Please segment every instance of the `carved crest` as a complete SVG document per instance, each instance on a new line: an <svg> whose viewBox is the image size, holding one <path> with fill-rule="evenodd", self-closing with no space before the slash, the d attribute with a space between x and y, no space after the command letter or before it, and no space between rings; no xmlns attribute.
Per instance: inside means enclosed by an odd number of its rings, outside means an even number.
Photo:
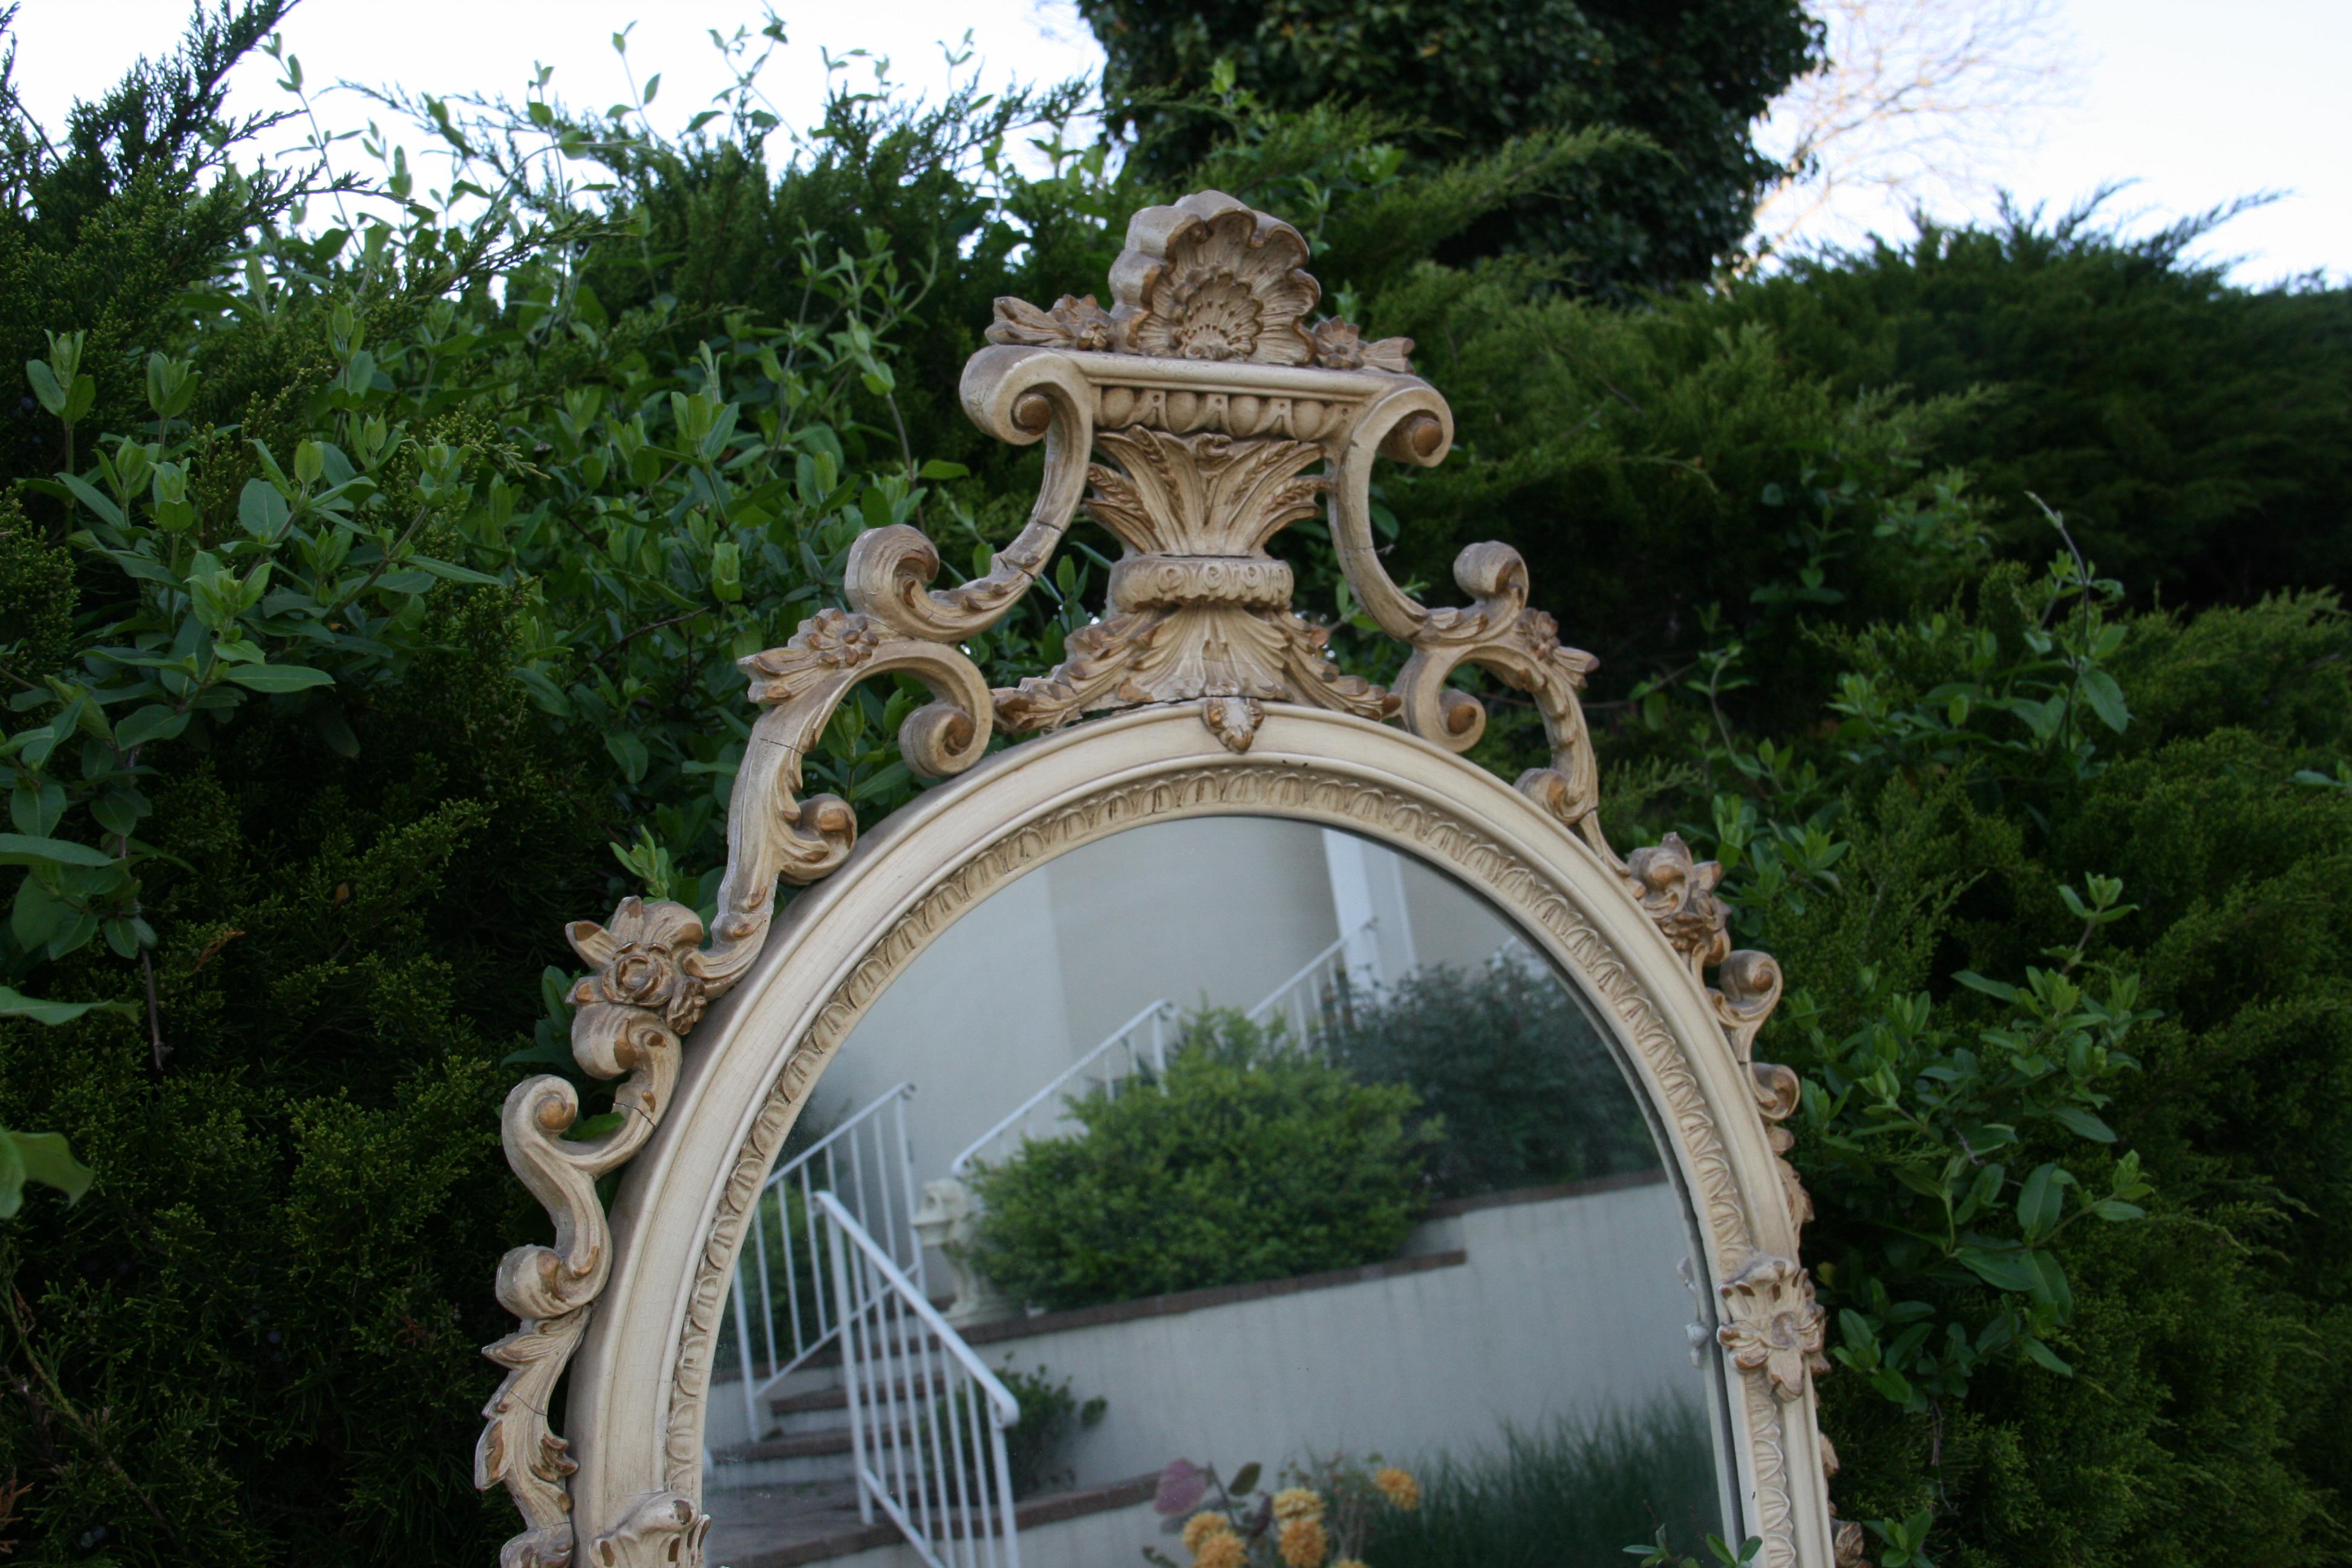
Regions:
<svg viewBox="0 0 2352 1568"><path fill-rule="evenodd" d="M1751 1087L1776 1154L1786 1154L1799 1084L1789 1069L1750 1061L1753 1043L1781 993L1779 968L1763 953L1731 952L1718 866L1696 861L1675 836L1620 860L1599 828L1599 772L1579 696L1596 660L1561 641L1553 616L1530 607L1525 561L1506 543L1472 544L1454 563L1465 606L1425 606L1387 575L1370 521L1371 468L1379 458L1430 468L1450 450L1453 417L1442 395L1411 372L1409 340L1368 342L1347 321L1310 319L1321 294L1298 230L1221 193L1204 192L1136 214L1110 277L1112 308L1066 295L1047 308L1000 299L987 346L966 364L960 395L974 424L1006 443L1044 446L1044 480L1025 526L983 576L942 591L932 542L904 524L870 530L853 543L845 571L847 607L820 609L783 646L741 659L759 713L731 796L727 864L710 931L682 904L626 899L607 922L575 921L568 935L591 973L574 986L573 1056L591 1077L616 1079L621 1124L596 1137L572 1139L579 1095L562 1077L530 1079L509 1096L502 1125L509 1163L553 1218L554 1245L517 1247L501 1262L497 1293L522 1326L485 1352L507 1370L477 1450L478 1485L505 1484L529 1523L501 1553L505 1568L698 1562L708 1519L677 1490L649 1496L610 1532L577 1540L565 1486L577 1466L546 1415L611 1268L613 1239L595 1184L633 1157L667 1111L684 1036L746 972L767 939L779 882L808 883L839 868L857 837L855 811L831 795L801 798L802 763L852 687L889 671L911 675L933 694L901 727L898 745L910 770L932 778L962 773L984 755L993 733L1051 731L1095 711L1188 702L1227 751L1248 752L1272 702L1300 703L1402 727L1457 754L1481 739L1486 707L1451 679L1472 665L1528 697L1543 720L1550 757L1517 787L1599 857L1701 982ZM1103 617L1069 636L1061 665L992 691L961 646L999 622L1045 572L1081 507L1121 542ZM1790 1259L1759 1254L1723 1286L1722 1346L1765 1406L1799 1397L1821 1362L1822 1316L1804 1271ZM1412 649L1392 691L1341 670L1328 656L1328 630L1294 609L1294 574L1267 549L1281 529L1321 514L1351 594L1377 627ZM1801 1226L1811 1203L1782 1160L1789 1215ZM1775 1564L1787 1560L1786 1519L1766 1521Z"/></svg>
<svg viewBox="0 0 2352 1568"><path fill-rule="evenodd" d="M1354 325L1334 320L1307 325L1307 319L1320 299L1320 284L1305 270L1309 247L1297 228L1220 192L1208 191L1136 214L1110 276L1115 307L1106 313L1092 296L1063 296L1047 310L1010 297L997 300L990 342L1202 361L1321 366L1338 370L1376 369L1409 374L1410 339L1365 343Z"/></svg>

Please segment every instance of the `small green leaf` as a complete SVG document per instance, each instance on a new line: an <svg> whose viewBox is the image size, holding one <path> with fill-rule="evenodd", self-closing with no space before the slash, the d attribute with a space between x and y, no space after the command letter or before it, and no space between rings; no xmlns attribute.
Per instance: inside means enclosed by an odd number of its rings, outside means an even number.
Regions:
<svg viewBox="0 0 2352 1568"><path fill-rule="evenodd" d="M175 738L185 730L192 717L188 711L178 711L164 704L156 703L143 706L115 725L115 744L126 750L155 741Z"/></svg>
<svg viewBox="0 0 2352 1568"><path fill-rule="evenodd" d="M2074 1370L2042 1341L2033 1336L2020 1341L2021 1348L2026 1355L2039 1364L2059 1375L2072 1378Z"/></svg>
<svg viewBox="0 0 2352 1568"><path fill-rule="evenodd" d="M649 765L649 753L642 740L627 731L609 732L605 738L606 749L622 769L628 783L634 785L643 778Z"/></svg>
<svg viewBox="0 0 2352 1568"><path fill-rule="evenodd" d="M499 578L466 567L422 556L406 557L405 565L446 580L467 584L497 587L504 585Z"/></svg>
<svg viewBox="0 0 2352 1568"><path fill-rule="evenodd" d="M50 837L7 833L0 835L0 865L27 866L43 864L90 868L111 867L116 858L90 846Z"/></svg>
<svg viewBox="0 0 2352 1568"><path fill-rule="evenodd" d="M2119 733L2127 728L2130 717L2121 689L2113 676L2105 670L2094 668L2084 672L2081 680L2081 689L2095 713L2112 730Z"/></svg>
<svg viewBox="0 0 2352 1568"><path fill-rule="evenodd" d="M226 678L236 684L262 692L288 692L332 684L333 678L325 671L301 666L244 665L226 670Z"/></svg>
<svg viewBox="0 0 2352 1568"><path fill-rule="evenodd" d="M49 1026L63 1025L92 1011L109 1011L130 1014L137 1011L131 1004L116 1002L70 1003L51 1002L26 996L5 985L0 985L0 1017L21 1017Z"/></svg>
<svg viewBox="0 0 2352 1568"><path fill-rule="evenodd" d="M21 1133L0 1128L0 1218L14 1217L21 1209L23 1186L31 1180L64 1192L68 1202L78 1201L89 1185L94 1173L73 1158L64 1135L54 1133Z"/></svg>
<svg viewBox="0 0 2352 1568"><path fill-rule="evenodd" d="M2022 1184L2016 1205L2019 1220L2030 1237L2039 1236L2055 1226L2063 1213L2064 1173L2055 1163L2045 1163L2035 1170Z"/></svg>
<svg viewBox="0 0 2352 1568"><path fill-rule="evenodd" d="M26 361L26 368L28 379L42 407L53 416L63 416L68 404L68 395L65 387L61 385L50 365L40 360Z"/></svg>
<svg viewBox="0 0 2352 1568"><path fill-rule="evenodd" d="M1988 1283L1998 1289L2022 1294L2032 1293L2042 1285L2042 1276L2031 1258L2020 1253L1994 1253L1979 1247L1962 1247L1954 1253L1958 1260Z"/></svg>
<svg viewBox="0 0 2352 1568"><path fill-rule="evenodd" d="M614 1111L582 1117L568 1132L567 1137L574 1141L593 1139L612 1131L625 1124L627 1119L625 1112Z"/></svg>
<svg viewBox="0 0 2352 1568"><path fill-rule="evenodd" d="M1246 1495L1255 1490L1262 1474L1262 1467L1258 1462L1253 1461L1244 1465L1234 1476L1229 1489L1235 1496Z"/></svg>
<svg viewBox="0 0 2352 1568"><path fill-rule="evenodd" d="M258 539L273 539L285 528L290 515L287 501L276 488L265 479L257 478L247 481L241 491L239 501L239 521L248 533Z"/></svg>
<svg viewBox="0 0 2352 1568"><path fill-rule="evenodd" d="M2088 1110L2074 1106L2059 1106L2051 1112L2053 1118L2079 1135L2102 1143L2111 1143L2116 1141L2116 1134L2102 1119Z"/></svg>
<svg viewBox="0 0 2352 1568"><path fill-rule="evenodd" d="M1954 979L1969 988L2004 1001L2014 1001L2019 994L2018 988L2006 983L1999 982L1969 971L1956 973Z"/></svg>
<svg viewBox="0 0 2352 1568"><path fill-rule="evenodd" d="M79 477L60 474L58 479L77 499L103 520L118 529L124 526L123 514L114 501L103 495Z"/></svg>

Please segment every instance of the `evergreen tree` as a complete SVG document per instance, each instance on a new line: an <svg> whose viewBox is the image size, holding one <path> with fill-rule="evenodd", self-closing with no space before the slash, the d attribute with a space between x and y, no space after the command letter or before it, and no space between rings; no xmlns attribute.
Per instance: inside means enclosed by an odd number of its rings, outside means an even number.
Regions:
<svg viewBox="0 0 2352 1568"><path fill-rule="evenodd" d="M1139 131L1143 165L1161 176L1193 163L1215 142L1220 121L1206 96L1234 88L1275 110L1297 110L1335 100L1360 102L1406 122L1402 144L1423 158L1451 162L1539 132L1611 128L1632 134L1484 219L1447 247L1448 259L1511 252L1544 258L1582 287L1614 296L1706 279L1748 237L1755 201L1782 171L1755 148L1750 130L1771 99L1815 58L1820 32L1798 0L1418 0L1369 6L1348 0L1204 0L1178 7L1139 0L1080 0L1080 9L1108 53L1106 88L1117 120Z"/></svg>

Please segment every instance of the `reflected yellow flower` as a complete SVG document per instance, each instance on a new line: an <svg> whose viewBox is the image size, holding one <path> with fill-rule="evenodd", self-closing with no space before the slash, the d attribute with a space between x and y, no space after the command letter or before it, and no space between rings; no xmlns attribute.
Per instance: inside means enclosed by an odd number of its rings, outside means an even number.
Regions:
<svg viewBox="0 0 2352 1568"><path fill-rule="evenodd" d="M1315 1491L1307 1488L1291 1487L1277 1492L1273 1499L1273 1509L1278 1520L1319 1519L1325 1510L1324 1500Z"/></svg>
<svg viewBox="0 0 2352 1568"><path fill-rule="evenodd" d="M1377 1470L1372 1477L1373 1483L1391 1505L1402 1510L1410 1511L1417 1510L1421 1500L1419 1485L1411 1473L1400 1468L1391 1466Z"/></svg>
<svg viewBox="0 0 2352 1568"><path fill-rule="evenodd" d="M1328 1540L1319 1515L1294 1518L1283 1524L1279 1535L1279 1550L1283 1562L1290 1568L1319 1568L1328 1550Z"/></svg>
<svg viewBox="0 0 2352 1568"><path fill-rule="evenodd" d="M1211 1535L1232 1531L1230 1521L1223 1515L1214 1511L1203 1510L1193 1515L1183 1527L1181 1539L1184 1549L1196 1556L1202 1550L1203 1542Z"/></svg>
<svg viewBox="0 0 2352 1568"><path fill-rule="evenodd" d="M1244 1542L1229 1530L1209 1531L1203 1537L1194 1557L1194 1568L1244 1568L1246 1550Z"/></svg>

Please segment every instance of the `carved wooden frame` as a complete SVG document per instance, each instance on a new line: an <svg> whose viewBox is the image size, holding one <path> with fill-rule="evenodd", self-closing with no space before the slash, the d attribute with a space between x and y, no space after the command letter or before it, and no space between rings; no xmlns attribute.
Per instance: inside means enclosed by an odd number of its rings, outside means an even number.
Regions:
<svg viewBox="0 0 2352 1568"><path fill-rule="evenodd" d="M1047 311L1010 300L963 377L966 410L1004 440L1045 443L1045 481L1029 525L981 580L933 593L938 556L912 528L871 530L851 551L847 610L820 611L782 647L744 660L761 713L733 791L728 865L709 945L692 910L627 899L608 923L574 922L568 934L593 972L575 987L574 1056L590 1075L618 1079L619 1128L576 1140L577 1090L551 1075L517 1085L502 1118L509 1161L553 1218L555 1245L516 1247L499 1267L499 1297L524 1323L485 1352L508 1370L477 1449L477 1484L505 1484L528 1523L501 1553L507 1568L701 1563L701 1434L713 1340L748 1209L824 1064L871 1001L944 926L998 886L1075 847L1147 822L1211 815L1278 816L1349 829L1424 859L1479 888L1550 952L1614 1030L1669 1140L1717 1300L1743 1520L1771 1568L1821 1568L1859 1556L1854 1529L1832 1524L1812 1379L1822 1370L1822 1317L1798 1255L1809 1203L1785 1160L1796 1077L1750 1055L1781 986L1769 956L1729 951L1718 876L1674 837L1620 860L1598 830L1596 767L1576 695L1592 664L1527 604L1525 566L1507 545L1472 545L1455 566L1468 609L1429 609L1403 594L1379 565L1367 505L1374 456L1433 465L1452 441L1444 401L1405 368L1409 343L1363 344L1344 322L1306 323L1318 295L1297 230L1214 192L1138 214L1113 276L1115 310L1066 298ZM893 816L854 851L856 817L836 797L798 798L801 760L856 682L894 669L921 679L936 697L901 729L901 752L919 773L965 775ZM1081 502L1126 543L1104 619L1075 637L1058 669L993 692L957 645L995 623L1044 571ZM1323 656L1323 632L1290 609L1290 574L1264 543L1321 500L1358 600L1412 652L1393 693L1337 670ZM1445 682L1474 662L1536 700L1554 756L1511 788L1459 757L1484 728L1484 706ZM1099 709L1129 710L983 758L992 730L1054 730ZM778 880L818 883L769 930ZM567 1365L566 1438L548 1415ZM627 1167L608 1217L594 1184Z"/></svg>

